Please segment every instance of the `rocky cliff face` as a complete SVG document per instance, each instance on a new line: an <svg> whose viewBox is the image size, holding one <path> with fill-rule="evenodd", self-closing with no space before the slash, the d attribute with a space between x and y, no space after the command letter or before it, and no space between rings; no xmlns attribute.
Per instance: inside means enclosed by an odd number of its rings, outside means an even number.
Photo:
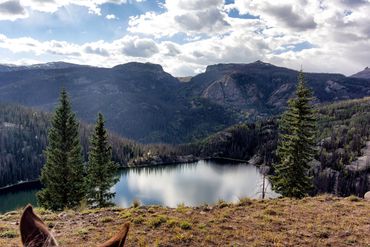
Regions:
<svg viewBox="0 0 370 247"><path fill-rule="evenodd" d="M249 64L220 64L208 66L205 72L192 78L190 82L186 84L193 97L198 96L205 98L216 104L238 113L242 116L252 117L269 115L281 112L285 107L288 99L294 95L295 88L297 81L298 72L293 70L279 67L259 61ZM362 79L345 77L345 75L335 74L306 73L305 77L308 84L313 90L318 102L324 102L362 97L370 94L370 82Z"/></svg>
<svg viewBox="0 0 370 247"><path fill-rule="evenodd" d="M345 196L354 195L358 196L363 197L366 192L370 190L370 170L350 170L347 168L342 172L330 168L326 168L322 169L319 164L314 170L314 182L316 190L315 189L315 194L329 193L334 194L340 196Z"/></svg>

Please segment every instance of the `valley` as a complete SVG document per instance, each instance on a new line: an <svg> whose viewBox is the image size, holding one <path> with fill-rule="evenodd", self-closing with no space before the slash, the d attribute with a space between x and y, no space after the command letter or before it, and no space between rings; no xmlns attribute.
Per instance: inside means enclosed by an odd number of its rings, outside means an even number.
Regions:
<svg viewBox="0 0 370 247"><path fill-rule="evenodd" d="M206 72L181 82L163 71L159 65L133 63L109 69L58 63L47 66L2 70L8 77L0 77L2 100L1 115L1 142L4 148L1 155L2 163L0 187L38 178L44 159L42 152L45 148L50 115L44 112L52 109L56 99L50 96L58 93L58 88L64 86L70 90L72 103L76 104L77 116L81 118L81 142L84 148L84 157L87 158L88 138L91 128L88 123L94 116L88 112L102 110L107 116L107 127L111 130L110 139L113 149L113 160L119 163L121 167L157 166L164 164L191 162L201 159L214 158L232 158L260 166L264 164L271 168L276 161L275 151L277 144L278 126L278 113L285 109L285 102L293 94L295 76L297 72L258 61L251 64L234 64L209 66ZM311 171L314 178L315 189L312 193L333 193L337 195L347 196L351 194L362 196L370 188L369 169L367 162L360 170L354 169L352 164L364 154L363 150L370 135L368 131L370 119L368 113L370 109L370 98L343 100L349 98L360 98L366 94L370 80L333 74L314 74L306 73L308 84L314 89L319 116L318 125L317 153ZM18 82L13 85L4 81L23 77L24 73L36 78L43 77L37 87L45 88L50 94L40 92L39 96L27 98L26 94L33 95L36 86L31 82ZM130 140L121 136L132 129L126 125L130 122L135 127L137 132L153 141L160 141L164 144L143 144L144 139L135 134ZM145 101L155 100L147 104L167 113L168 118L153 112L152 108L141 108ZM127 106L117 95L131 95L127 102L138 102ZM121 89L108 92L105 88L114 85L123 84ZM259 90L252 93L256 98L244 93L246 88L254 88ZM131 107L123 119L116 113ZM152 133L156 133L169 139L151 139ZM104 78L113 72L118 74L103 82L98 78ZM65 77L66 85L56 79L58 74ZM13 97L21 88L23 93L22 97ZM150 86L152 92L149 98L141 95L148 92ZM86 84L81 85L77 82L84 76ZM17 104L29 105L34 108L15 105ZM135 124L139 121L147 126ZM157 127L151 124L161 122ZM88 105L81 99L87 99ZM178 145L171 143L181 141ZM186 110L187 104L192 105ZM131 112L139 115L132 116ZM104 100L111 100L109 104ZM179 120L179 124L172 124ZM145 115L144 121L141 114ZM219 94L219 88L223 93Z"/></svg>
<svg viewBox="0 0 370 247"><path fill-rule="evenodd" d="M63 0L0 0L0 247L116 247L139 246L172 247L176 246L291 247L321 246L334 247L370 247L370 0L304 0L300 1L236 0Z"/></svg>

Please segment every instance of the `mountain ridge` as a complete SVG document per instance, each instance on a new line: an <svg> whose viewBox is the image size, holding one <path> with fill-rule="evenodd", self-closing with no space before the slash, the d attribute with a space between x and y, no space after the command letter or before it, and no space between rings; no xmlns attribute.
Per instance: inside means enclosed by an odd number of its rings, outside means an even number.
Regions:
<svg viewBox="0 0 370 247"><path fill-rule="evenodd" d="M365 68L365 69L351 76L351 77L365 79L370 79L370 68L368 67Z"/></svg>
<svg viewBox="0 0 370 247"><path fill-rule="evenodd" d="M167 73L159 64L133 62L108 68L79 65L58 62L22 70L4 71L0 70L0 102L14 103L49 111L54 109L61 88L65 87L70 94L74 109L79 118L89 123L94 123L97 112L102 112L106 117L108 128L121 135L145 143L161 142L170 143L177 143L193 141L240 122L251 121L280 113L285 109L287 100L294 95L298 71L257 61L249 64L221 64L209 65L203 73L187 78L186 82ZM370 95L370 80L348 77L340 74L320 73L305 73L308 85L312 88L319 103L362 97Z"/></svg>

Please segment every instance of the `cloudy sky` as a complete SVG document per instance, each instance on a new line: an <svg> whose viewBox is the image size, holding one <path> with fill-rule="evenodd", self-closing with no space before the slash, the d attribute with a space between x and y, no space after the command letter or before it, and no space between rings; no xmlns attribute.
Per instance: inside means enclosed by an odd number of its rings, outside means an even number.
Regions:
<svg viewBox="0 0 370 247"><path fill-rule="evenodd" d="M298 69L302 64L305 71L328 72L338 72L348 75L357 72L370 65L370 0L282 0L278 1L260 0L0 0L0 63L23 64L30 64L54 61L63 61L107 67L132 61L159 63L169 72L177 76L193 75L204 70L207 65L218 63L246 63L260 60L282 66Z"/></svg>

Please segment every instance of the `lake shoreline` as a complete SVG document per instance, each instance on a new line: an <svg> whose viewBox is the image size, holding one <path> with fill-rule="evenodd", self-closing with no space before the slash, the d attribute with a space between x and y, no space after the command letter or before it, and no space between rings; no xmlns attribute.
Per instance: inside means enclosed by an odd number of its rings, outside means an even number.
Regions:
<svg viewBox="0 0 370 247"><path fill-rule="evenodd" d="M198 157L192 156L192 159L186 159L182 158L185 156L177 156L176 159L161 162L157 163L149 163L151 162L136 165L128 166L121 166L120 165L119 170L125 169L136 168L146 168L160 166L175 165L179 165L189 163L197 162L202 160L209 161L233 162L238 163L236 162L244 163L248 164L248 161L244 160L237 159L224 157ZM39 184L41 185L40 179L34 179L36 180L24 181L14 184L9 185L2 187L0 187L0 194L11 192L12 190L16 190L21 189L26 185L34 185Z"/></svg>
<svg viewBox="0 0 370 247"><path fill-rule="evenodd" d="M32 186L38 185L42 186L41 185L40 179L35 179L37 180L23 181L16 184L9 185L0 188L0 194L3 194L8 193L13 191L11 190L18 190L25 189L24 187L27 185L34 185Z"/></svg>
<svg viewBox="0 0 370 247"><path fill-rule="evenodd" d="M129 207L135 201L140 201L142 205L156 205L169 206L173 207L182 203L186 205L193 206L201 205L205 203L211 204L216 202L221 199L227 202L234 202L243 197L259 198L262 181L262 177L258 167L242 162L229 161L218 159L207 159L194 162L179 164L168 164L145 167L127 167L119 169L117 173L118 180L111 188L115 195L112 201L115 205L123 207ZM0 212L24 206L31 202L35 203L37 198L36 194L43 187L39 180L20 183L0 190L0 201L4 200L5 204L0 206ZM271 197L274 197L274 193L271 193ZM270 185L268 189L270 192Z"/></svg>

